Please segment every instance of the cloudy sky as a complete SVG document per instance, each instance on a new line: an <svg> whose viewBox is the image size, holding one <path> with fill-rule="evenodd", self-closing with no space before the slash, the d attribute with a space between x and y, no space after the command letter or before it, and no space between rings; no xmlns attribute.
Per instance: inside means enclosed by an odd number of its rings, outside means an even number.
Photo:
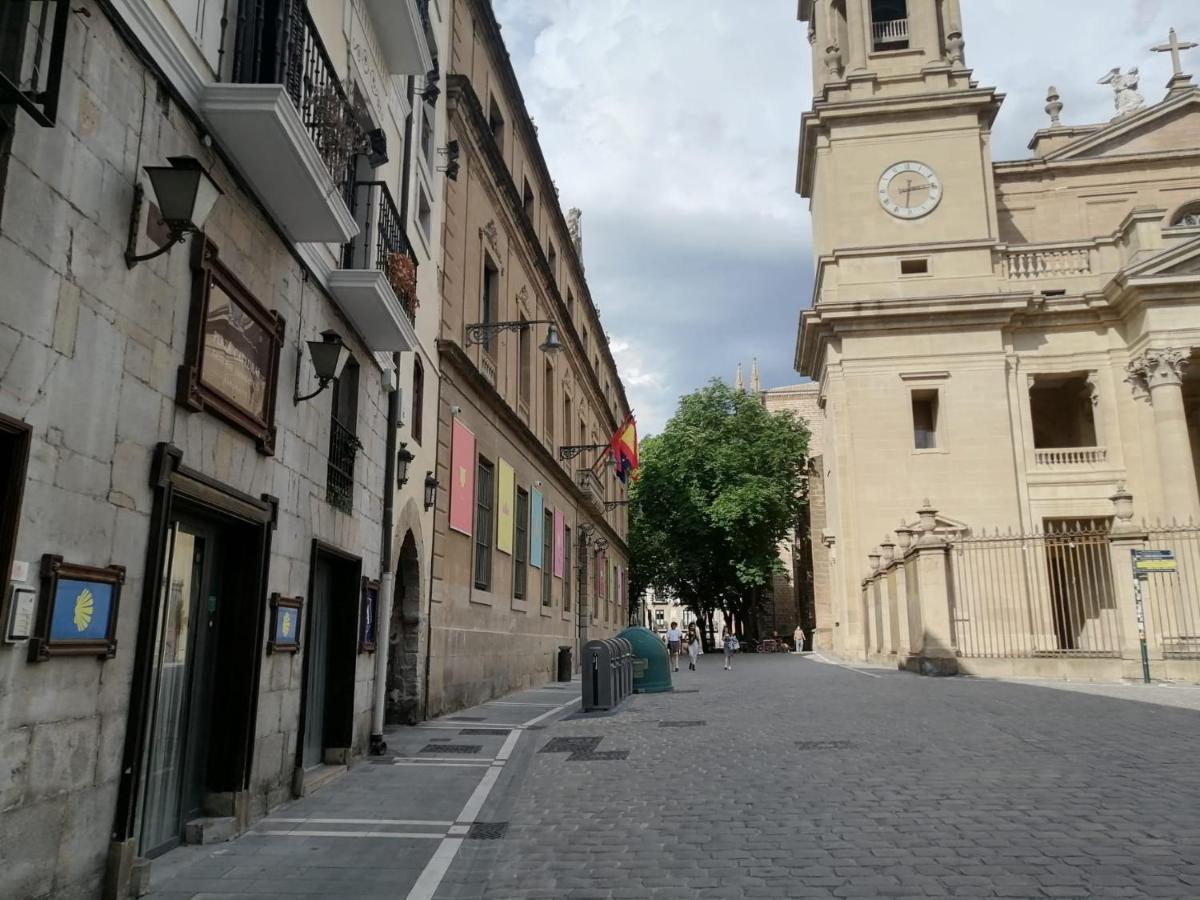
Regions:
<svg viewBox="0 0 1200 900"><path fill-rule="evenodd" d="M738 363L758 357L766 387L801 381L791 366L799 311L809 304L813 270L807 202L794 193L799 121L812 96L806 28L796 20L796 0L493 0L498 18L563 204L582 208L588 279L643 434L659 430L681 396L716 375L731 380ZM1200 1L1186 0L962 0L967 59L979 81L1008 95L993 136L996 159L1023 157L1032 132L1048 122L1043 110L1047 86L1054 83L1063 95L1065 124L1101 121L1113 114L1111 89L1095 84L1112 66L1140 66L1147 101L1158 102L1170 73L1169 56L1149 52L1175 25L1182 38L1200 41ZM1200 48L1185 55L1185 68L1200 77Z"/></svg>

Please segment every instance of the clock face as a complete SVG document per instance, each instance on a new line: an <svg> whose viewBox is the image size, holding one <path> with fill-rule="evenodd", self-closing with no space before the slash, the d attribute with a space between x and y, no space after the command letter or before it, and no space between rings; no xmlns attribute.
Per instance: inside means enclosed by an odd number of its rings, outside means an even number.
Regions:
<svg viewBox="0 0 1200 900"><path fill-rule="evenodd" d="M880 203L887 212L901 219L917 219L933 211L939 205L943 192L943 186L937 175L930 167L916 161L905 161L891 166L883 173L878 186L878 195Z"/></svg>

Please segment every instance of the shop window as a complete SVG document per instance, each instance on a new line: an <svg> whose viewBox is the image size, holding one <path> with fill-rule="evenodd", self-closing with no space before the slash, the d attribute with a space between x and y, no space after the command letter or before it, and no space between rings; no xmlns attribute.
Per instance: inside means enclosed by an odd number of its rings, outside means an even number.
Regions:
<svg viewBox="0 0 1200 900"><path fill-rule="evenodd" d="M937 390L918 390L912 392L912 408L914 439L914 448L920 450L936 449L938 445L939 398Z"/></svg>
<svg viewBox="0 0 1200 900"><path fill-rule="evenodd" d="M12 568L20 519L22 500L31 441L31 428L23 422L0 414L0 571L4 576L0 581L0 585L5 585Z"/></svg>
<svg viewBox="0 0 1200 900"><path fill-rule="evenodd" d="M492 545L493 523L492 515L494 490L494 464L481 456L478 460L476 486L475 553L474 582L476 588L487 591L491 589L492 566Z"/></svg>
<svg viewBox="0 0 1200 900"><path fill-rule="evenodd" d="M527 588L527 568L529 529L529 493L523 489L518 488L516 498L514 568L513 595L515 599L525 600Z"/></svg>
<svg viewBox="0 0 1200 900"><path fill-rule="evenodd" d="M412 409L410 433L413 440L418 445L422 444L423 429L424 370L419 356L414 356L414 361L412 383Z"/></svg>
<svg viewBox="0 0 1200 900"><path fill-rule="evenodd" d="M353 512L354 469L356 456L363 446L356 435L359 371L357 363L351 358L335 382L331 412L331 429L327 476L327 499L330 504L346 513Z"/></svg>
<svg viewBox="0 0 1200 900"><path fill-rule="evenodd" d="M554 528L553 513L546 509L543 514L542 543L542 593L541 600L542 606L548 608L552 606L553 539L554 535Z"/></svg>

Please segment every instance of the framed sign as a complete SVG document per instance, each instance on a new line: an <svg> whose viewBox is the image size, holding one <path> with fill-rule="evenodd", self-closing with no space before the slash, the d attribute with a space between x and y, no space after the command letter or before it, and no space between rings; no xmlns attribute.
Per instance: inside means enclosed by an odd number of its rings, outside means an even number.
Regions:
<svg viewBox="0 0 1200 900"><path fill-rule="evenodd" d="M267 653L296 653L299 648L299 637L303 597L285 597L275 592L270 598L271 613L269 639L267 645Z"/></svg>
<svg viewBox="0 0 1200 900"><path fill-rule="evenodd" d="M211 411L254 438L263 454L273 455L275 436L274 422L280 352L284 335L284 321L277 313L266 309L218 259L217 246L201 236L193 243L193 293L185 361L178 374L177 401L195 411Z"/></svg>
<svg viewBox="0 0 1200 900"><path fill-rule="evenodd" d="M61 556L47 554L42 557L41 575L42 589L33 631L29 643L29 661L34 662L44 661L55 655L89 655L107 659L115 656L117 643L115 635L121 589L125 579L125 568L121 566L95 567L66 563Z"/></svg>
<svg viewBox="0 0 1200 900"><path fill-rule="evenodd" d="M371 580L363 576L362 581L362 586L360 594L360 608L359 653L365 652L370 653L376 651L376 625L379 608L379 601L380 581Z"/></svg>

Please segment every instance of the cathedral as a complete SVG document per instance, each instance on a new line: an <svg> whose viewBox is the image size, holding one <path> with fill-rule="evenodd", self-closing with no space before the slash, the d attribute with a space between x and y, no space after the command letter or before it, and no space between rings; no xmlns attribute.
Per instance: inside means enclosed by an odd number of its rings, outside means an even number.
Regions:
<svg viewBox="0 0 1200 900"><path fill-rule="evenodd" d="M797 190L812 206L816 263L811 307L801 314L794 365L815 382L824 445L813 467L822 476L827 520L813 531L813 554L828 572L818 625L838 652L933 672L1123 675L1197 677L1200 653L1200 515L1196 463L1200 426L1200 283L1200 91L1184 68L1192 43L1173 33L1156 51L1170 54L1174 72L1161 99L1149 103L1139 90L1138 71L1114 69L1100 82L1115 98L1110 121L1069 125L1055 88L1049 89L1046 126L1032 135L1028 159L994 161L990 134L1004 96L974 79L958 0L801 0L799 18L809 29L815 98L802 120ZM1133 579L1131 566L1151 549L1173 562L1153 575Z"/></svg>

